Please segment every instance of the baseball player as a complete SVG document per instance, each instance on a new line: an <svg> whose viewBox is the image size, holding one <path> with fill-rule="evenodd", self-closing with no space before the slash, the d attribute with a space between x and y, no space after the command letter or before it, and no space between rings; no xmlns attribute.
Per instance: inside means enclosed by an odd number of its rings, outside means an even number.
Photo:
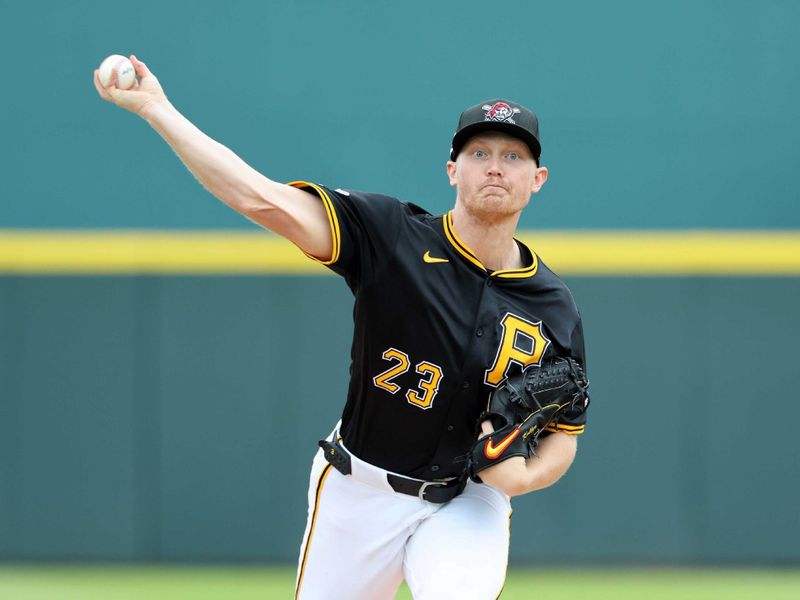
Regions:
<svg viewBox="0 0 800 600"><path fill-rule="evenodd" d="M504 99L487 100L464 111L459 120L446 170L457 197L452 211L435 217L416 205L382 195L329 187L311 182L276 183L255 171L228 149L202 133L172 106L148 66L131 56L139 81L132 91L100 86L95 70L94 83L101 97L143 117L167 142L201 183L224 203L260 225L294 242L309 256L341 275L355 296L351 378L341 420L321 443L311 467L307 525L299 556L296 599L391 600L405 578L415 599L492 599L501 594L506 572L509 542L510 498L552 485L567 471L576 453L576 435L584 431L586 402L572 403L549 422L544 420L535 453L491 463L516 441L519 431L494 435L492 421L481 417L492 394L514 371L537 368L551 356L567 357L585 368L582 322L568 288L531 249L513 237L522 210L547 181L548 171L542 165L537 116L523 106ZM484 468L477 474L468 471L478 436Z"/></svg>

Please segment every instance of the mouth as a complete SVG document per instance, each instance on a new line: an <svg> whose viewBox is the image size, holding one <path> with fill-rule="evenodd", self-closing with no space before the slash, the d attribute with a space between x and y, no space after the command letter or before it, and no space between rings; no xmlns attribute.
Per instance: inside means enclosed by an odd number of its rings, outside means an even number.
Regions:
<svg viewBox="0 0 800 600"><path fill-rule="evenodd" d="M501 185L497 184L485 184L482 189L487 189L491 190L491 189L507 191L505 187Z"/></svg>

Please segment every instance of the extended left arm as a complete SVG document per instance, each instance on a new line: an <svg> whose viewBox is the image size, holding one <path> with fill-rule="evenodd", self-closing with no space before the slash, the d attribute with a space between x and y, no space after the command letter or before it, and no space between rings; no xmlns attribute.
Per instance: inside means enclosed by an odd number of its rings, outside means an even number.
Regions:
<svg viewBox="0 0 800 600"><path fill-rule="evenodd" d="M574 460L577 448L577 436L560 432L556 432L542 438L536 449L536 454L527 458L516 456L501 462L480 472L480 477L483 482L501 491L510 497L524 494L551 486L565 474ZM491 425L484 421L483 429L485 434L491 432Z"/></svg>

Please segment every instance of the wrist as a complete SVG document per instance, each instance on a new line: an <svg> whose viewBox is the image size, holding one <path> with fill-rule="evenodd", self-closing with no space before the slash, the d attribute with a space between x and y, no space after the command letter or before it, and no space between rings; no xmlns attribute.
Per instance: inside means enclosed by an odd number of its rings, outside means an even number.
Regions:
<svg viewBox="0 0 800 600"><path fill-rule="evenodd" d="M146 102L137 113L152 126L154 126L162 119L175 110L166 97L158 99L153 99Z"/></svg>

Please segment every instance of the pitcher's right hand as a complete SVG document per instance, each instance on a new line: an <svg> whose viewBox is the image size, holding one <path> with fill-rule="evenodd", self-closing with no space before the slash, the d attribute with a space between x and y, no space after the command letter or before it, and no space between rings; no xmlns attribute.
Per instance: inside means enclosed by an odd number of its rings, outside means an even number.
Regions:
<svg viewBox="0 0 800 600"><path fill-rule="evenodd" d="M167 98L157 78L144 63L139 60L132 54L129 59L133 65L138 79L136 84L130 90L123 90L116 87L117 75L117 70L113 69L108 88L102 86L99 80L99 74L96 68L94 72L94 84L101 98L136 114L142 115L143 110L154 103L168 103Z"/></svg>

